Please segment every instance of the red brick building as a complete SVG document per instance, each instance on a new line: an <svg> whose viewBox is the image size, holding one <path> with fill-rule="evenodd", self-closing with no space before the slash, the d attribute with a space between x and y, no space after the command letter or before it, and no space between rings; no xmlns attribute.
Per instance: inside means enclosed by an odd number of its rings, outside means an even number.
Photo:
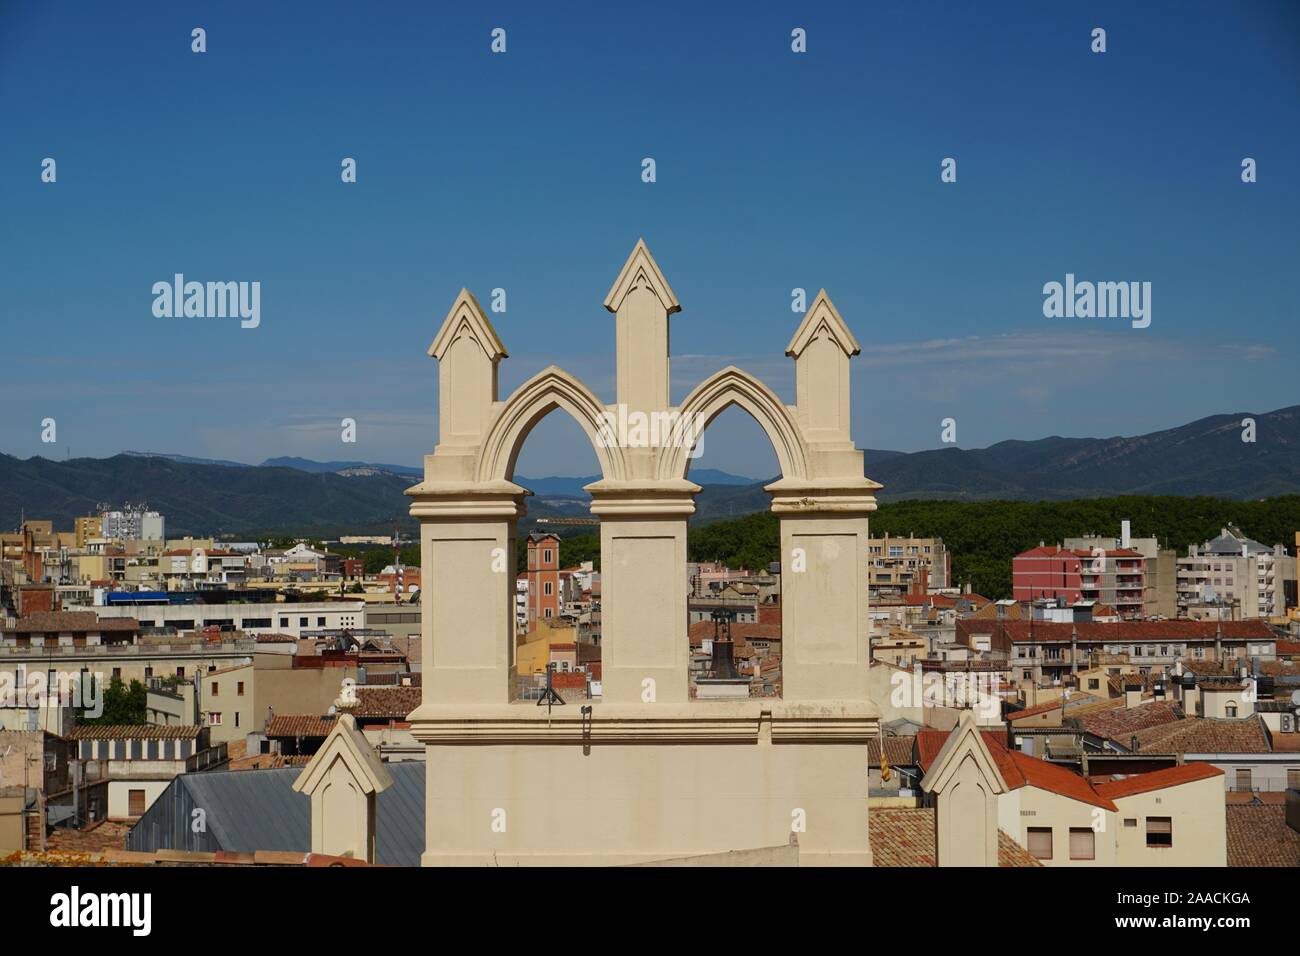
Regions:
<svg viewBox="0 0 1300 956"><path fill-rule="evenodd" d="M1058 546L1040 546L1013 557L1013 598L1018 602L1062 598L1068 604L1090 601L1113 606L1121 618L1139 617L1144 615L1145 559L1139 551L1122 548L1103 550L1066 549Z"/></svg>

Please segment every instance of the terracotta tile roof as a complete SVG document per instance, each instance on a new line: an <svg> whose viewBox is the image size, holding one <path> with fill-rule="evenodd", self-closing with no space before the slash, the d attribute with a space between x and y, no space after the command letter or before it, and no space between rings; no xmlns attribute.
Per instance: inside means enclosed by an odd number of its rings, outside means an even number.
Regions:
<svg viewBox="0 0 1300 956"><path fill-rule="evenodd" d="M357 688L358 707L354 712L355 716L362 718L385 718L404 721L421 703L421 688L405 686L363 686Z"/></svg>
<svg viewBox="0 0 1300 956"><path fill-rule="evenodd" d="M95 612L82 612L58 611L56 612L38 612L18 619L13 627L3 629L10 633L70 632L138 631L140 626L135 618L118 618L108 617L100 620Z"/></svg>
<svg viewBox="0 0 1300 956"><path fill-rule="evenodd" d="M995 624L1004 618L999 618L999 611L1001 606L1006 620L1017 621L1022 618L1023 612L1020 605L1016 604L1000 606L994 603L989 603L980 608L973 614L962 620L978 622L980 624ZM972 632L987 633L993 628L985 627L981 629L977 627ZM962 632L959 624L958 633Z"/></svg>
<svg viewBox="0 0 1300 956"><path fill-rule="evenodd" d="M1204 763L1191 763L1135 775L1123 779L1099 784L1093 788L1099 795L1111 800L1181 785L1211 778L1224 776L1224 771L1212 765Z"/></svg>
<svg viewBox="0 0 1300 956"><path fill-rule="evenodd" d="M1056 700L1051 701L1024 709L1007 713L1007 720L1013 721L1053 711L1062 708L1065 703L1061 698Z"/></svg>
<svg viewBox="0 0 1300 956"><path fill-rule="evenodd" d="M81 830L71 828L55 827L46 840L46 848L50 851L85 853L101 852L105 850L125 850L126 836L132 827L129 823L112 820L103 820L96 824L92 824Z"/></svg>
<svg viewBox="0 0 1300 956"><path fill-rule="evenodd" d="M1226 805L1227 865L1231 867L1300 867L1300 833L1286 825L1286 806L1254 802L1247 805Z"/></svg>
<svg viewBox="0 0 1300 956"><path fill-rule="evenodd" d="M1276 652L1279 657L1285 657L1300 656L1300 641L1283 640L1279 639L1276 644Z"/></svg>
<svg viewBox="0 0 1300 956"><path fill-rule="evenodd" d="M1007 748L1004 742L1005 736L1003 732L981 731L982 736L1008 788L1014 790L1026 786L1030 786L1093 805L1114 810L1113 802L1097 794L1087 780L1067 769ZM928 772L950 732L925 728L917 733L917 749L922 770Z"/></svg>
<svg viewBox="0 0 1300 956"><path fill-rule="evenodd" d="M885 753L891 766L910 766L915 764L915 736L908 735L904 736L884 736ZM868 767L875 769L880 768L880 743L878 738L871 738L868 743L869 754Z"/></svg>
<svg viewBox="0 0 1300 956"><path fill-rule="evenodd" d="M1111 810L1117 809L1111 800L1098 794L1085 778L1064 768L1016 751L1007 751L1010 760L1022 776L1025 785L1031 786L1085 803ZM1013 789L1019 788L1008 778L1007 785Z"/></svg>
<svg viewBox="0 0 1300 956"><path fill-rule="evenodd" d="M326 737L333 727L336 719L334 715L287 714L289 715L274 715L265 732L268 737Z"/></svg>
<svg viewBox="0 0 1300 956"><path fill-rule="evenodd" d="M1135 734L1139 751L1157 753L1270 753L1269 741L1262 721L1257 714L1245 719L1188 717L1181 720L1140 731Z"/></svg>
<svg viewBox="0 0 1300 956"><path fill-rule="evenodd" d="M918 756L917 761L923 772L928 772L938 754L951 732L932 728L922 728L915 736ZM1005 731L999 730L982 730L981 734L1005 779L1010 773L1013 778L1020 779L1018 774L1006 758ZM1011 786L1011 780L1007 779L1008 785Z"/></svg>
<svg viewBox="0 0 1300 956"><path fill-rule="evenodd" d="M1286 793L1282 791L1227 791L1225 795L1227 805L1243 805L1257 802L1263 804L1286 806Z"/></svg>
<svg viewBox="0 0 1300 956"><path fill-rule="evenodd" d="M1183 660L1183 669L1199 676L1239 674L1240 670L1240 663L1234 663L1226 673L1222 663L1213 661L1197 660ZM1300 662L1276 660L1260 661L1259 670L1261 674L1269 676L1300 675Z"/></svg>
<svg viewBox="0 0 1300 956"><path fill-rule="evenodd" d="M195 725L175 725L167 726L145 725L104 725L84 724L73 728L67 735L69 739L78 740L117 739L196 739L203 728Z"/></svg>
<svg viewBox="0 0 1300 956"><path fill-rule="evenodd" d="M1300 753L1300 733L1269 733L1272 751L1276 753Z"/></svg>
<svg viewBox="0 0 1300 956"><path fill-rule="evenodd" d="M279 769L286 766L284 757L279 753L259 754L246 755L236 758L232 757L229 762L228 769L234 771L262 769Z"/></svg>
<svg viewBox="0 0 1300 956"><path fill-rule="evenodd" d="M1108 739L1119 740L1127 746L1130 737L1140 731L1181 720L1183 716L1180 706L1176 703L1164 701L1153 701L1131 708L1118 706L1079 715L1070 714L1067 718L1084 731Z"/></svg>
<svg viewBox="0 0 1300 956"><path fill-rule="evenodd" d="M876 867L933 867L938 864L935 840L935 813L933 808L888 808L871 810L869 814L870 841ZM1042 865L1004 832L999 829L998 838L999 867L1036 867Z"/></svg>
<svg viewBox="0 0 1300 956"><path fill-rule="evenodd" d="M277 633L259 633L253 636L257 643L296 643L298 639L289 634Z"/></svg>

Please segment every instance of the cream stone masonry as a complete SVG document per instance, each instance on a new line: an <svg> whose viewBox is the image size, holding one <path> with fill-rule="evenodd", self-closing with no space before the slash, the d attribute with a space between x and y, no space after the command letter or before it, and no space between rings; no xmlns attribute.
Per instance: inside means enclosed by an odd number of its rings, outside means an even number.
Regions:
<svg viewBox="0 0 1300 956"><path fill-rule="evenodd" d="M797 834L800 863L869 865L866 747L879 718L868 694L867 534L878 485L863 476L863 457L850 438L849 359L861 350L824 290L818 294L786 349L796 365L797 405L787 406L762 382L736 367L723 369L693 388L679 406L670 405L669 322L681 306L643 240L636 243L603 303L616 319L616 404L606 406L577 378L552 365L502 400L496 370L506 350L473 294L461 291L428 352L440 363L440 441L425 461L425 479L407 491L421 526L424 684L421 705L410 717L413 735L427 746L426 864L628 864L784 846ZM688 682L686 530L700 487L689 480L690 448L685 442L613 444L601 423L623 410L693 422L695 436L726 408L739 406L753 417L773 444L782 477L765 487L781 525L784 699L692 702ZM593 443L602 477L586 487L601 523L603 697L585 715L575 703L549 710L510 700L514 674L514 546L527 491L512 480L519 451L535 423L558 407L574 418Z"/></svg>
<svg viewBox="0 0 1300 956"><path fill-rule="evenodd" d="M933 795L936 806L936 852L938 866L995 867L999 865L998 836L998 797L1008 789L984 740L972 711L963 710L956 728L947 739L921 784L922 790Z"/></svg>
<svg viewBox="0 0 1300 956"><path fill-rule="evenodd" d="M349 857L371 863L376 862L376 797L394 782L377 754L357 728L353 716L347 709L352 702L338 701L339 716L317 752L293 783L292 790L310 796L312 853Z"/></svg>

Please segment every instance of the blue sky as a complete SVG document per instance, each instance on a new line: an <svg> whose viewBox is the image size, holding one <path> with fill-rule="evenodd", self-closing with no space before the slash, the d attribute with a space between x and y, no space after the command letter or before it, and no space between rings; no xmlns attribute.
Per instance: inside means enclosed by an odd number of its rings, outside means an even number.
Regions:
<svg viewBox="0 0 1300 956"><path fill-rule="evenodd" d="M424 353L459 288L508 290L508 313L491 317L512 356L502 364L503 394L549 363L564 365L612 402L613 321L600 302L637 236L644 236L684 306L672 323L674 397L724 364L745 366L793 402L791 288L827 289L864 349L854 363L854 438L861 447L913 450L939 446L941 418L955 417L962 448L1013 438L1138 434L1221 412L1269 410L1298 402L1296 265L1300 262L1300 7L1293 3L975 3L655 4L656 15L589 4L129 3L14 2L0 5L0 304L5 350L0 450L23 457L104 456L129 448L251 461L281 454L416 463L437 439L437 368ZM1083 279L1152 282L1152 324L1043 318L1041 286L1070 272ZM245 330L232 320L155 318L150 287L179 271L191 279L260 281L261 327ZM776 470L761 431L735 410L706 431L703 464L761 477ZM541 423L521 455L521 474L588 474L595 458L562 412ZM507 54L489 53L491 28L507 29ZM341 158L357 158L358 183L340 183ZM192 27L207 29L208 53L190 53ZM1258 160L1258 183L1240 182L1241 158ZM792 28L807 29L808 54L790 52ZM340 442L341 418L357 419L357 444ZM957 159L958 182L940 183L942 158ZM1107 53L1089 51L1094 26L1107 29ZM57 183L40 182L42 158L57 159ZM57 445L39 441L44 418L57 420ZM645 156L656 158L658 182L640 181Z"/></svg>

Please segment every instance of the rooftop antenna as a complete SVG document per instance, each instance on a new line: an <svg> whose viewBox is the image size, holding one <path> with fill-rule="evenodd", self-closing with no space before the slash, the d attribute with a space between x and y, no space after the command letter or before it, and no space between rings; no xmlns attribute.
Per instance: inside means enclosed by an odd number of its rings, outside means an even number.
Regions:
<svg viewBox="0 0 1300 956"><path fill-rule="evenodd" d="M403 581L403 568L401 562L401 548L402 544L399 519L395 515L394 520L393 547L394 551L394 595L399 596L404 592Z"/></svg>

